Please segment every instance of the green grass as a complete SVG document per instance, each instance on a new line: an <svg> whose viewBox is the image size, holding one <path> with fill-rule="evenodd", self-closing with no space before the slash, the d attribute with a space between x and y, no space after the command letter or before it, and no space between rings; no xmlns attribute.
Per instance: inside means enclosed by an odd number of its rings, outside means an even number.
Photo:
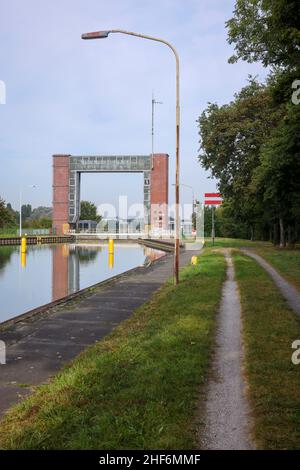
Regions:
<svg viewBox="0 0 300 470"><path fill-rule="evenodd" d="M246 369L249 385L249 393L254 419L254 428L253 433L259 449L300 449L300 365L293 365L291 361L292 350L291 345L293 341L300 338L300 321L288 307L270 278L263 269L253 260L241 254L234 254L234 261L236 272L236 277L239 284L243 314L243 321Z"/></svg>
<svg viewBox="0 0 300 470"><path fill-rule="evenodd" d="M186 267L182 272L182 283L176 288L168 283L148 302L138 309L131 318L117 327L111 335L86 350L48 384L39 387L33 395L12 409L0 423L0 449L188 449L196 446L193 424L199 401L199 386L204 382L208 371L214 334L215 318L221 295L221 287L225 277L226 267L223 255L205 250L199 265Z"/></svg>
<svg viewBox="0 0 300 470"><path fill-rule="evenodd" d="M290 282L294 284L300 291L300 248L298 245L295 249L287 248L283 249L278 247L274 247L270 242L253 241L240 239L222 238L215 238L215 248L238 248L242 247L255 249L256 253L263 257L284 277ZM210 238L205 238L205 247L212 247L212 243Z"/></svg>
<svg viewBox="0 0 300 470"><path fill-rule="evenodd" d="M266 259L279 273L289 281L294 284L296 288L300 289L300 249L288 249L272 248L264 249L256 249L255 251L260 255Z"/></svg>
<svg viewBox="0 0 300 470"><path fill-rule="evenodd" d="M12 233L2 232L4 233L0 233L0 238L14 238L19 236L17 232Z"/></svg>
<svg viewBox="0 0 300 470"><path fill-rule="evenodd" d="M216 238L215 240L214 247L234 248L239 247L260 247L271 246L270 242L252 241L243 239L223 238ZM205 246L208 247L213 247L212 242L210 237L206 237L208 238L205 238Z"/></svg>

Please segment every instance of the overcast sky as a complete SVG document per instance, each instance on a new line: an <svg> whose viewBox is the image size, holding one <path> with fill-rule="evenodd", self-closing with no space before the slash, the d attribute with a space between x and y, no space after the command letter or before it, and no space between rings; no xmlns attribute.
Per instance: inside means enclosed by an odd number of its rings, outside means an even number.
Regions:
<svg viewBox="0 0 300 470"><path fill-rule="evenodd" d="M233 50L226 42L225 21L231 17L235 0L1 0L0 17L0 79L6 83L7 93L5 105L0 105L0 195L17 208L20 186L24 186L24 201L34 205L52 205L52 153L87 154L151 154L151 107L152 91L163 104L156 107L155 151L170 154L170 180L174 180L175 124L175 62L170 50L161 44L120 35L113 35L102 41L81 41L81 33L100 29L121 28L165 38L174 44L180 54L181 64L181 97L182 115L181 156L181 182L194 186L197 197L201 199L204 191L215 189L215 184L197 162L198 142L198 129L195 121L208 102L227 103L246 82L248 74L258 75L262 80L267 73L260 66L241 63L229 65L227 61ZM104 202L115 202L119 193L129 195L129 202L142 202L142 179L140 175L97 174L83 176L82 197L94 201L97 205ZM188 202L191 198L190 190L182 188L182 200ZM26 187L28 183L39 187L34 190Z"/></svg>

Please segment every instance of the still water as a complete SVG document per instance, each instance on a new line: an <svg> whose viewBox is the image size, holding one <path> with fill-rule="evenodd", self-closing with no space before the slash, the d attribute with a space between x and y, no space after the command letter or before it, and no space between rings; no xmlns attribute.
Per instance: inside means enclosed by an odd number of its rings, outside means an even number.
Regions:
<svg viewBox="0 0 300 470"><path fill-rule="evenodd" d="M156 259L164 254L163 253L135 244L115 244L113 256L108 254L108 244L100 244L77 245L69 244L45 245L28 246L26 255L20 253L20 247L14 246L0 246L0 323L42 305L58 299L133 268L142 265L150 259Z"/></svg>

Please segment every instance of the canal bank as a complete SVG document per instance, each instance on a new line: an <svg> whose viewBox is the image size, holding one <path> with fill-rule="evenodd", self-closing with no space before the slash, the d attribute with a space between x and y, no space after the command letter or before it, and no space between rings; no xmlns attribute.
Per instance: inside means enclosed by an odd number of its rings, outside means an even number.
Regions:
<svg viewBox="0 0 300 470"><path fill-rule="evenodd" d="M31 311L66 297L84 289L128 271L144 264L149 264L164 252L142 246L135 242L125 243L118 241L114 243L113 253L110 253L108 243L103 241L76 244L71 243L28 245L25 253L17 246L0 246L0 325L4 322Z"/></svg>
<svg viewBox="0 0 300 470"><path fill-rule="evenodd" d="M76 239L74 235L64 235L60 236L52 235L39 235L41 236L36 235L32 236L26 236L26 243L29 245L47 244L66 243L74 243ZM15 236L9 237L0 237L0 246L8 246L21 245L21 240L25 237Z"/></svg>
<svg viewBox="0 0 300 470"><path fill-rule="evenodd" d="M141 267L119 276L104 285L101 283L90 291L83 294L83 298L77 297L62 305L54 306L41 315L36 315L14 324L0 332L0 340L7 342L7 364L1 366L0 387L0 413L4 412L12 404L31 392L31 387L46 381L64 365L87 347L106 336L116 326L131 315L135 309L141 305L172 275L173 263L172 254L166 256L147 267ZM182 252L181 259L182 265L187 265L193 253L189 252Z"/></svg>

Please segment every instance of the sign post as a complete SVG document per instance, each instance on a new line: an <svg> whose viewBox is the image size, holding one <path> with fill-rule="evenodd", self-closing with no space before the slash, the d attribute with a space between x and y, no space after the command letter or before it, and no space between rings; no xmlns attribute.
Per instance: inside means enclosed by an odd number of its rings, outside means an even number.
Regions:
<svg viewBox="0 0 300 470"><path fill-rule="evenodd" d="M215 208L216 207L212 206L212 230L211 234L212 240L212 244L214 247L215 237Z"/></svg>
<svg viewBox="0 0 300 470"><path fill-rule="evenodd" d="M222 203L221 194L219 193L205 193L204 198L204 204L207 205L211 206L212 214L212 227L211 232L212 244L214 247L215 241L215 206L223 204Z"/></svg>

